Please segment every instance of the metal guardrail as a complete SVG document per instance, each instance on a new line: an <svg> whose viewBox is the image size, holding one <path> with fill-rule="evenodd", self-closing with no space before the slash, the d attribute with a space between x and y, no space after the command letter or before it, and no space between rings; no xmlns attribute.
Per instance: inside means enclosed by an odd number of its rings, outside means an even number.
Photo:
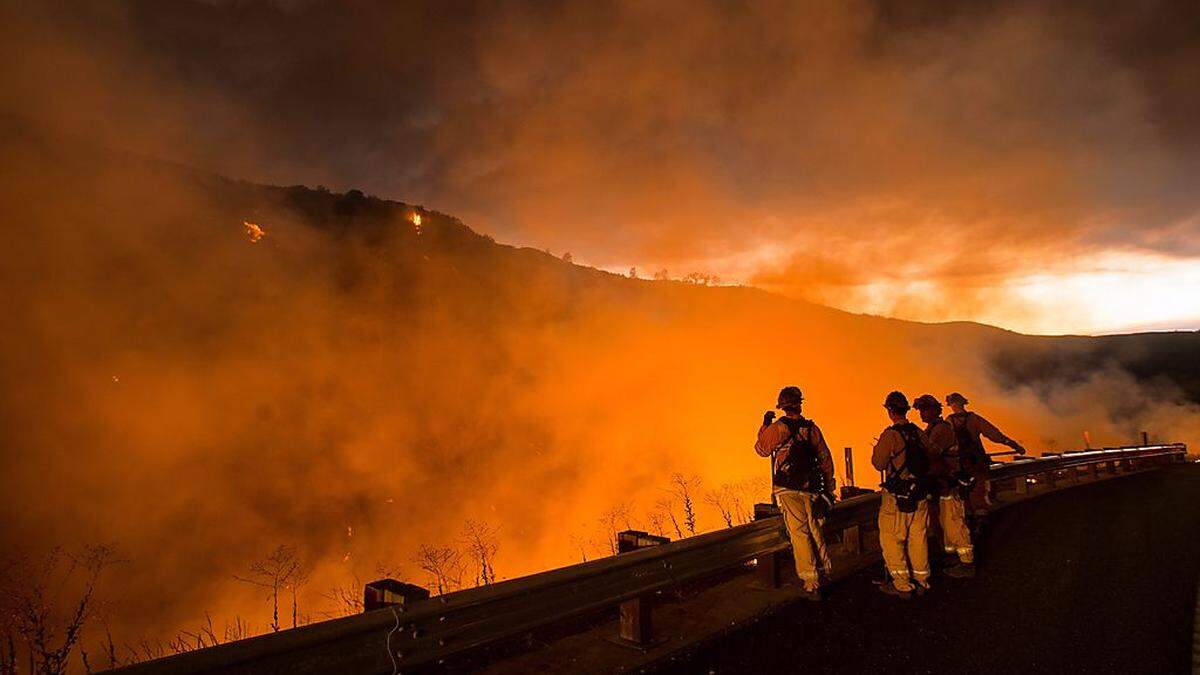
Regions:
<svg viewBox="0 0 1200 675"><path fill-rule="evenodd" d="M133 675L186 675L204 673L384 674L410 671L559 622L592 613L713 576L754 559L774 563L775 554L789 547L779 516L643 549L485 586L442 595L405 606L400 605L132 665L109 672ZM989 474L993 484L1011 480L1018 492L1026 492L1030 476L1044 475L1052 486L1055 474L1087 466L1107 465L1110 472L1184 459L1186 445L1173 445L1115 448L1017 460L994 466ZM824 524L827 535L855 555L865 554L861 532L874 528L879 504L878 492L850 498L836 504Z"/></svg>

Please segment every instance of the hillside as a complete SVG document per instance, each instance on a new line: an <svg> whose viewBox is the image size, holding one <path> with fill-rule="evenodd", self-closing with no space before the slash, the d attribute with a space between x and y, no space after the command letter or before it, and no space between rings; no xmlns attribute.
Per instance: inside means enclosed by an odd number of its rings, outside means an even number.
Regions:
<svg viewBox="0 0 1200 675"><path fill-rule="evenodd" d="M1186 333L1088 337L1030 337L976 324L927 325L842 312L750 289L631 279L564 262L542 251L502 245L437 211L351 192L251 185L160 161L17 133L3 140L3 275L0 286L9 320L0 349L0 438L4 550L117 541L132 562L112 583L122 607L119 629L135 635L187 625L204 614L250 616L261 627L262 597L229 579L277 545L295 545L314 573L301 611L331 612L325 589L382 573L429 583L416 553L421 545L455 547L468 519L498 529L500 575L510 576L607 552L612 526L661 527L678 506L670 477L697 477L696 497L713 497L700 513L700 529L719 527L721 507L742 514L762 493L763 464L748 450L760 418L784 383L804 387L808 409L836 448L853 447L859 484L871 484L866 450L885 421L879 405L888 390L968 393L980 410L1035 451L1079 446L1085 430L1097 444L1130 442L1143 429L1160 439L1195 440L1200 389L1200 334Z"/></svg>

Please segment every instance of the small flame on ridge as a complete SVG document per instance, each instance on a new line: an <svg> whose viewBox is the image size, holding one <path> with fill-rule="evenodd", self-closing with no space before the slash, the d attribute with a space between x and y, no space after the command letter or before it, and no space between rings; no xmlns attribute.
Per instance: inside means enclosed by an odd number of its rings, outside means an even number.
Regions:
<svg viewBox="0 0 1200 675"><path fill-rule="evenodd" d="M247 236L248 236L251 243L256 243L265 236L265 232L258 224L247 221L243 221Z"/></svg>

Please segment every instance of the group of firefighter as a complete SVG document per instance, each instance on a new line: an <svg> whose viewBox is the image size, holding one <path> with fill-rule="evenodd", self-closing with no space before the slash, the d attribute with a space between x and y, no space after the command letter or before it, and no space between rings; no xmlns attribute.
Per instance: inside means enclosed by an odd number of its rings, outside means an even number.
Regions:
<svg viewBox="0 0 1200 675"><path fill-rule="evenodd" d="M878 522L880 542L888 579L880 585L882 591L906 600L929 589L931 576L928 531L931 510L936 508L947 561L944 574L965 579L975 575L974 551L968 519L978 524L989 508L987 473L990 460L980 437L1011 447L1015 454L1025 454L1025 449L977 413L965 410L969 400L957 392L944 397L952 413L944 417L942 403L931 394L923 394L910 403L905 393L893 390L882 403L890 422L873 447L872 464L883 476ZM787 386L778 395L777 407L785 414L777 419L774 410L765 413L754 450L761 456L772 458L773 497L783 516L791 543L803 597L817 601L830 573L830 562L820 525L833 504L835 483L832 456L819 426L802 415L803 396L799 387ZM908 419L911 408L917 408L924 429Z"/></svg>

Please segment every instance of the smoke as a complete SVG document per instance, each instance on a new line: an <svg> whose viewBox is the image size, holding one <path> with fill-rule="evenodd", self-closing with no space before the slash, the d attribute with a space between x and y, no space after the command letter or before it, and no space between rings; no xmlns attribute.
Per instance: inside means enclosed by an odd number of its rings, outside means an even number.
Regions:
<svg viewBox="0 0 1200 675"><path fill-rule="evenodd" d="M54 127L253 180L331 185L434 204L503 239L564 252L598 267L704 271L847 308L936 320L968 316L1029 329L1113 330L1120 319L1054 321L1061 308L1014 295L1008 284L1049 269L1061 274L1094 271L1111 254L1140 254L1139 270L1172 260L1195 262L1200 103L1194 88L1200 53L1186 27L1196 20L1193 3L1044 3L1017 1L972 4L868 2L843 3L555 3L208 2L97 4L82 8L33 2L12 18L10 107Z"/></svg>
<svg viewBox="0 0 1200 675"><path fill-rule="evenodd" d="M578 540L595 556L600 515L628 501L633 524L645 527L673 472L701 476L706 490L762 477L766 466L749 450L760 418L782 384L798 383L836 452L852 446L860 485L871 485L867 451L886 419L879 404L887 391L966 391L988 417L1032 448L1071 447L1084 429L1099 443L1130 442L1143 427L1169 439L1195 437L1194 408L1103 362L1079 380L1006 379L989 356L1006 346L1032 348L1018 336L977 326L927 326L846 314L744 288L708 288L625 279L570 265L538 251L499 246L443 214L348 193L254 186L109 148L124 148L262 181L353 187L442 206L508 239L583 253L596 264L685 264L716 259L779 288L833 294L895 276L979 284L981 303L995 301L979 278L1107 242L1182 253L1194 233L1178 219L1193 207L1173 185L1196 140L1143 95L1144 70L1096 49L1047 9L1006 6L915 21L866 4L728 9L706 5L570 4L555 7L299 3L146 3L6 6L3 90L7 92L3 167L0 295L10 324L0 342L3 549L117 540L131 559L110 588L122 634L133 637L196 624L207 610L264 624L262 596L231 579L279 544L295 544L314 571L301 611L322 612L321 591L388 565L409 580L426 581L411 558L419 544L453 544L468 517L500 527L502 578L578 560ZM1145 214L1146 230L1128 231L1095 211ZM701 512L702 529L721 525L715 513ZM1128 404L1102 404L1113 390ZM245 221L264 231L252 242Z"/></svg>

